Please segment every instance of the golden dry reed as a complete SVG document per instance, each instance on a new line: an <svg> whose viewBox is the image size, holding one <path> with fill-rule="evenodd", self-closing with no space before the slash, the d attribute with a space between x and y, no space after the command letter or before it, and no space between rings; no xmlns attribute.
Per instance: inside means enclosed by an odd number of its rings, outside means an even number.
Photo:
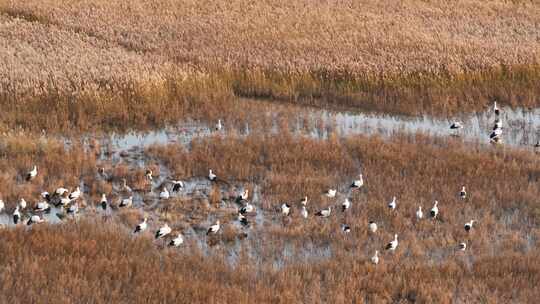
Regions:
<svg viewBox="0 0 540 304"><path fill-rule="evenodd" d="M539 103L539 40L540 8L535 2L517 1L411 1L336 1L324 2L302 1L162 1L158 3L143 1L24 1L2 0L0 4L0 53L2 57L0 68L0 128L19 126L34 130L46 129L54 131L143 128L159 126L187 116L199 116L207 120L206 113L219 105L227 111L235 96L270 98L307 104L410 114L414 115L428 113L440 115L481 110L494 100L513 106L536 107Z"/></svg>

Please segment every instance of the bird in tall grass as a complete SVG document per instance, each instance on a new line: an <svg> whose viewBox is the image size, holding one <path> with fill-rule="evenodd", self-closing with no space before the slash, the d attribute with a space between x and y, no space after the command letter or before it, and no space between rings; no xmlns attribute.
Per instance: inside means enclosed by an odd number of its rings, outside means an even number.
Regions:
<svg viewBox="0 0 540 304"><path fill-rule="evenodd" d="M539 142L538 140L534 146L533 146L535 150L536 153L540 153L540 139Z"/></svg>
<svg viewBox="0 0 540 304"><path fill-rule="evenodd" d="M376 265L379 263L379 259L378 254L379 256L379 252L380 251L376 250L374 256L371 257L371 262Z"/></svg>
<svg viewBox="0 0 540 304"><path fill-rule="evenodd" d="M354 189L354 188L358 189L362 187L364 183L363 179L363 175L361 173L359 176L359 179L353 181L350 187Z"/></svg>
<svg viewBox="0 0 540 304"><path fill-rule="evenodd" d="M323 193L329 198L333 198L335 197L337 193L337 189L329 189Z"/></svg>
<svg viewBox="0 0 540 304"><path fill-rule="evenodd" d="M24 210L26 208L27 204L27 203L24 198L21 198L19 201L19 205L21 210Z"/></svg>
<svg viewBox="0 0 540 304"><path fill-rule="evenodd" d="M147 228L148 227L147 222L148 219L145 217L142 222L138 224L135 228L134 233L137 233L145 231Z"/></svg>
<svg viewBox="0 0 540 304"><path fill-rule="evenodd" d="M210 233L215 234L220 230L220 221L218 220L217 219L216 224L215 224L209 227L209 229L207 231L206 235L209 235Z"/></svg>
<svg viewBox="0 0 540 304"><path fill-rule="evenodd" d="M217 131L221 131L223 127L223 125L221 119L218 119L218 121L215 127L216 132Z"/></svg>
<svg viewBox="0 0 540 304"><path fill-rule="evenodd" d="M76 187L76 189L72 192L69 194L69 199L73 201L73 200L77 200L80 197L81 193L80 187Z"/></svg>
<svg viewBox="0 0 540 304"><path fill-rule="evenodd" d="M461 251L465 251L467 247L467 244L463 242L462 242L458 245L458 249Z"/></svg>
<svg viewBox="0 0 540 304"><path fill-rule="evenodd" d="M397 206L396 197L394 196L392 200L388 205L389 209L391 210L395 210Z"/></svg>
<svg viewBox="0 0 540 304"><path fill-rule="evenodd" d="M462 199L466 199L467 195L466 188L465 186L462 186L462 188L459 194L460 198Z"/></svg>
<svg viewBox="0 0 540 304"><path fill-rule="evenodd" d="M306 195L300 202L300 203L302 206L306 206L308 201L308 197Z"/></svg>
<svg viewBox="0 0 540 304"><path fill-rule="evenodd" d="M377 224L373 221L369 221L368 228L371 233L375 233L376 232L378 228Z"/></svg>
<svg viewBox="0 0 540 304"><path fill-rule="evenodd" d="M240 209L240 213L243 214L252 213L254 210L254 206L248 202L246 202L246 204Z"/></svg>
<svg viewBox="0 0 540 304"><path fill-rule="evenodd" d="M217 177L217 175L213 173L212 169L209 169L208 179L211 181L216 181Z"/></svg>
<svg viewBox="0 0 540 304"><path fill-rule="evenodd" d="M423 218L423 213L422 208L420 205L418 209L416 212L416 218L419 220Z"/></svg>
<svg viewBox="0 0 540 304"><path fill-rule="evenodd" d="M151 169L147 169L145 173L145 178L146 176L147 181L151 183L153 180L153 171Z"/></svg>
<svg viewBox="0 0 540 304"><path fill-rule="evenodd" d="M331 207L330 205L327 209L323 209L319 211L314 215L325 218L330 216L331 214Z"/></svg>
<svg viewBox="0 0 540 304"><path fill-rule="evenodd" d="M286 203L283 203L280 208L281 208L281 213L286 216L288 216L290 214L290 210L291 206Z"/></svg>
<svg viewBox="0 0 540 304"><path fill-rule="evenodd" d="M438 201L435 201L433 206L430 212L431 217L435 219L437 216L439 212L438 203Z"/></svg>
<svg viewBox="0 0 540 304"><path fill-rule="evenodd" d="M172 239L169 243L169 246L172 247L179 247L184 241L183 237L181 233L179 233L176 238Z"/></svg>
<svg viewBox="0 0 540 304"><path fill-rule="evenodd" d="M51 200L51 194L50 196L49 192L45 191L41 193L40 196L48 202L52 201Z"/></svg>
<svg viewBox="0 0 540 304"><path fill-rule="evenodd" d="M0 201L0 213L4 211L5 207L5 204L3 200L1 198Z"/></svg>
<svg viewBox="0 0 540 304"><path fill-rule="evenodd" d="M43 220L39 215L32 215L28 221L27 220L27 225L30 226L30 225L44 222L44 218Z"/></svg>
<svg viewBox="0 0 540 304"><path fill-rule="evenodd" d="M27 173L26 177L26 181L30 181L34 179L37 175L38 174L38 170L36 165L34 165L32 169Z"/></svg>
<svg viewBox="0 0 540 304"><path fill-rule="evenodd" d="M350 226L346 224L342 224L341 227L342 232L346 233L350 233L351 229L351 227Z"/></svg>
<svg viewBox="0 0 540 304"><path fill-rule="evenodd" d="M107 208L107 203L108 203L107 199L106 194L102 193L101 199L100 201L100 205L102 209L102 210L106 210Z"/></svg>
<svg viewBox="0 0 540 304"><path fill-rule="evenodd" d="M470 232L468 231L472 230L474 222L476 221L474 220L470 220L472 221L467 222L464 226L465 231Z"/></svg>
<svg viewBox="0 0 540 304"><path fill-rule="evenodd" d="M79 212L79 208L77 203L74 203L70 205L67 210L67 214L71 214L74 215L78 213Z"/></svg>
<svg viewBox="0 0 540 304"><path fill-rule="evenodd" d="M497 103L498 102L494 101L493 110L496 116L497 114L497 117L500 113L500 109L498 108Z"/></svg>
<svg viewBox="0 0 540 304"><path fill-rule="evenodd" d="M394 236L394 239L387 244L385 248L388 250L395 251L398 246L398 236L396 233Z"/></svg>
<svg viewBox="0 0 540 304"><path fill-rule="evenodd" d="M182 189L184 188L184 183L182 181L178 180L173 180L172 183L173 183L172 192L178 192Z"/></svg>
<svg viewBox="0 0 540 304"><path fill-rule="evenodd" d="M307 217L308 219L308 212L306 208L306 206L302 206L301 208L301 212L300 213L302 217L306 219Z"/></svg>
<svg viewBox="0 0 540 304"><path fill-rule="evenodd" d="M13 213L13 221L16 226L21 218L21 215L19 210L19 206L16 206L16 208Z"/></svg>
<svg viewBox="0 0 540 304"><path fill-rule="evenodd" d="M62 196L69 191L69 190L63 187L60 187L56 189L54 193L57 196Z"/></svg>
<svg viewBox="0 0 540 304"><path fill-rule="evenodd" d="M250 223L248 219L241 213L238 213L238 215L237 219L240 223L241 225L245 227L249 227Z"/></svg>
<svg viewBox="0 0 540 304"><path fill-rule="evenodd" d="M162 238L171 233L172 229L167 225L169 224L164 224L163 226L156 231L155 235L155 239L157 239Z"/></svg>
<svg viewBox="0 0 540 304"><path fill-rule="evenodd" d="M121 200L121 201L119 205L119 207L131 207L133 203L133 196L131 196L129 197Z"/></svg>
<svg viewBox="0 0 540 304"><path fill-rule="evenodd" d="M170 194L166 187L164 185L162 189L162 190L159 195L159 198L162 200L166 200L170 198Z"/></svg>
<svg viewBox="0 0 540 304"><path fill-rule="evenodd" d="M132 191L131 187L129 187L128 183L127 185L127 180L124 178L122 178L122 185L121 190L125 192L131 193Z"/></svg>
<svg viewBox="0 0 540 304"><path fill-rule="evenodd" d="M351 202L347 197L343 202L341 206L342 206L342 212L344 212L351 207Z"/></svg>
<svg viewBox="0 0 540 304"><path fill-rule="evenodd" d="M237 196L236 201L239 202L246 201L249 197L249 190L247 189L245 189L241 194Z"/></svg>

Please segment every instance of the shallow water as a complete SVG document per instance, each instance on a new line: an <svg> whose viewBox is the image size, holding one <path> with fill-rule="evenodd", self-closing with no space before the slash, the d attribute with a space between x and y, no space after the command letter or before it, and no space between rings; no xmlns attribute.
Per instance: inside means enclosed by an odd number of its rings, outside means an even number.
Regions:
<svg viewBox="0 0 540 304"><path fill-rule="evenodd" d="M294 126L292 131L299 135L325 140L332 131L342 137L361 134L388 137L398 133L413 134L420 133L437 137L446 136L458 136L468 142L489 143L489 136L493 127L495 115L490 111L446 119L437 119L427 116L413 118L409 117L363 113L335 112L321 110L305 109L305 117L299 117L292 125ZM226 134L245 135L250 133L258 123L252 121L252 126L247 125L239 129L225 129L218 132L201 123L191 122L173 127L144 133L132 133L123 135L113 134L106 140L117 150L129 150L135 148L142 148L156 144L164 144L177 143L188 147L193 139L218 134ZM504 108L500 116L503 126L503 141L505 145L515 147L530 147L540 139L540 109L530 110ZM464 128L456 132L450 130L449 126L456 121L463 122ZM277 120L268 133L278 133Z"/></svg>

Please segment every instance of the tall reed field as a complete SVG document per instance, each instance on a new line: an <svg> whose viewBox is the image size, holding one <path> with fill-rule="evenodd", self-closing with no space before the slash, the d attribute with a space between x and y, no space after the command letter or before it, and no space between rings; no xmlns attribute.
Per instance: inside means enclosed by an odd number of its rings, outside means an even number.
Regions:
<svg viewBox="0 0 540 304"><path fill-rule="evenodd" d="M2 58L0 69L0 100L2 129L18 126L31 130L49 129L62 132L156 127L193 115L207 119L206 113L219 106L226 110L236 97L254 97L319 106L387 112L414 115L425 114L444 115L481 110L495 100L511 106L537 107L539 91L538 47L540 8L535 2L490 1L481 3L465 0L450 4L444 1L408 1L396 3L389 1L257 1L161 1L157 3L142 1L22 1L2 0L0 4L0 51Z"/></svg>
<svg viewBox="0 0 540 304"><path fill-rule="evenodd" d="M188 148L175 144L146 148L146 157L167 167L172 177L185 180L205 176L211 167L232 190L239 186L260 191L260 199L254 202L258 214L264 215L262 221L254 220L245 238L235 237L234 214L219 213L219 201L227 198L217 190L216 205L209 210L174 199L171 203L181 211L192 207L191 216L212 217L222 220L223 232L209 237L189 233L189 223L171 222L172 227L182 227L187 242L180 248L165 248L162 242L151 240L152 233L136 236L131 234L133 227L120 220L130 214L120 210L120 217L88 216L58 225L44 224L1 230L0 289L5 300L11 303L53 301L64 303L87 302L101 303L122 302L250 303L254 301L285 303L415 302L424 303L534 303L539 295L536 288L540 279L540 253L538 249L540 213L538 206L540 163L534 153L502 148L489 149L464 144L454 139L440 139L417 135L399 135L387 140L374 137L353 136L345 138L330 135L326 141L293 136L284 128L279 136L256 133L243 137L221 135L194 140ZM110 190L97 189L96 168L102 165L91 150L45 142L41 139L10 137L2 140L3 197L10 211L22 192L39 193L39 184L47 188L76 183L82 178L90 190L87 209L97 202L93 193ZM43 178L20 188L18 178L34 161L44 173ZM435 200L439 201L440 214L437 220L416 220L414 215L419 205L427 213ZM382 249L396 232L401 244L393 254ZM365 186L359 190L349 191L350 182L360 173L364 174ZM308 195L309 219L299 217L300 199ZM329 206L335 207L330 218L315 218L313 213ZM284 218L278 210L283 202L291 204L292 215ZM331 199L321 195L327 188L338 188L338 198ZM352 209L342 213L338 207L347 196L352 202ZM368 233L367 224L371 219L379 223L377 234ZM462 226L472 218L478 221L471 232L466 233ZM372 265L369 260L377 249L381 252L379 265ZM387 205L394 195L397 199L397 210L389 211ZM458 194L463 185L467 185L468 197L462 200ZM346 235L340 228L341 223L350 224L352 231ZM127 177L130 172L114 168L115 175ZM456 249L460 242L468 243L466 252ZM200 245L201 238L211 240L208 247ZM160 226L151 223L151 232Z"/></svg>

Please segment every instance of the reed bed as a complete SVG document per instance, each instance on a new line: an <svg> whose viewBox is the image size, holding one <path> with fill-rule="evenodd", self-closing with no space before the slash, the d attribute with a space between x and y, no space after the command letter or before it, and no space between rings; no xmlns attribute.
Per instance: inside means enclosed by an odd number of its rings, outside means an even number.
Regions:
<svg viewBox="0 0 540 304"><path fill-rule="evenodd" d="M513 106L538 107L538 25L539 7L535 3L499 1L482 2L465 1L449 4L443 1L422 2L410 1L397 3L372 1L317 3L302 1L249 2L238 0L226 4L212 1L164 1L159 3L104 1L6 1L0 2L1 64L0 99L3 129L18 126L33 130L48 129L52 131L145 128L159 126L190 116L205 116L215 108L227 110L236 97L254 97L319 106L358 109L414 115L427 113L441 115L481 110L494 100Z"/></svg>
<svg viewBox="0 0 540 304"><path fill-rule="evenodd" d="M298 303L399 302L443 303L476 302L505 303L509 301L534 302L538 295L536 287L540 278L540 254L538 247L540 213L536 202L539 192L540 165L533 153L501 149L472 149L452 140L415 136L398 136L389 141L359 136L342 139L331 136L327 141L296 138L283 131L281 136L220 137L196 140L188 151L178 145L158 146L147 149L146 153L151 159L163 161L175 177L185 178L205 175L210 167L233 186L262 187L262 197L256 211L266 214L263 226L255 225L244 240L239 240L230 215L218 213L225 224L223 233L210 240L208 252L201 251L195 237L186 236L186 245L176 250L163 248L163 243L150 241L150 234L139 237L130 236L131 227L140 215L123 212L119 223L97 217L59 225L36 225L29 229L4 229L0 231L2 260L0 266L3 274L0 286L5 299L12 303L34 302L49 298L61 303L86 302L231 302L250 303L254 301ZM96 164L92 153L51 143L43 144L38 140L20 138L3 140L3 189L15 189L2 195L8 203L18 197L17 174L39 157L43 178L23 187L36 188L41 182L56 186L59 181L74 184L82 176L94 176ZM336 208L331 218L302 220L298 215L300 197L308 194L310 214L331 205L338 205L345 196L350 181L361 171L366 177L365 189L349 193L354 206L346 214ZM370 265L369 258L376 249L381 250L394 233L399 233L400 244L395 254L383 253L379 266ZM414 211L421 204L427 213L435 199L440 200L440 220L414 221ZM171 211L186 212L186 208L195 208L203 216L216 209L201 208L184 201L173 201ZM284 201L293 205L293 216L284 220L275 209ZM338 187L340 194L335 200L322 197L322 191L328 187ZM380 230L376 236L368 234L366 226L369 220L377 220ZM470 234L463 232L463 224L474 217L479 223ZM394 214L385 206L394 194L398 197L398 207ZM461 185L467 185L470 194L465 201L457 196ZM341 223L352 225L352 233L345 235L338 229ZM468 244L467 252L458 252L455 246L462 241ZM176 227L189 228L183 223L170 223Z"/></svg>

